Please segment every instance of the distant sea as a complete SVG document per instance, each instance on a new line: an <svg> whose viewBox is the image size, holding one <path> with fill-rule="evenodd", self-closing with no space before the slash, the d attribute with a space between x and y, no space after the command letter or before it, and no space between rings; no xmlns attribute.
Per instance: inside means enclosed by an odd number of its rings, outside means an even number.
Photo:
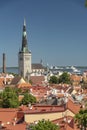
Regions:
<svg viewBox="0 0 87 130"><path fill-rule="evenodd" d="M65 72L63 71L69 72L73 72L71 68L71 66L57 66L57 71L62 71ZM18 74L18 67L7 67L6 70L7 73L11 73ZM87 71L87 66L73 66L80 71L82 73L85 71ZM2 72L2 68L0 68L0 72Z"/></svg>

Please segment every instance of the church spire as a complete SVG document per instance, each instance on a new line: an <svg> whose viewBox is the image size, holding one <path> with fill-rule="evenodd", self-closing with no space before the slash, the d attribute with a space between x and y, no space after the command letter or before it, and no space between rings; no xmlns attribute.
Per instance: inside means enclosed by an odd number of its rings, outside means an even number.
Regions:
<svg viewBox="0 0 87 130"><path fill-rule="evenodd" d="M21 51L24 52L29 52L28 48L27 39L26 26L26 22L24 18L23 30L22 39L22 47Z"/></svg>
<svg viewBox="0 0 87 130"><path fill-rule="evenodd" d="M26 21L24 17L24 26L26 26Z"/></svg>
<svg viewBox="0 0 87 130"><path fill-rule="evenodd" d="M23 76L23 78L28 78L31 72L32 72L31 63L31 53L29 49L28 48L27 39L26 26L26 22L24 18L23 29L23 30L22 34L23 32L22 37L22 45L21 50L19 50L18 58L19 70L19 75Z"/></svg>

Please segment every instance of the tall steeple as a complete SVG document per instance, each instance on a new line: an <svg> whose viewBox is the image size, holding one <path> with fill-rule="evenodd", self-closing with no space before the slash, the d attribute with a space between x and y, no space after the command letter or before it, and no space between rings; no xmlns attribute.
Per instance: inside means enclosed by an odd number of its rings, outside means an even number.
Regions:
<svg viewBox="0 0 87 130"><path fill-rule="evenodd" d="M20 51L19 52L18 58L19 68L19 74L24 77L24 78L29 77L30 74L32 70L31 69L31 53L28 48L27 38L26 27L26 22L24 18L23 30L22 34L23 32L22 37L22 46Z"/></svg>
<svg viewBox="0 0 87 130"><path fill-rule="evenodd" d="M22 46L21 51L24 52L29 52L28 48L27 37L26 26L26 22L24 18L23 30L22 34L23 32L22 37Z"/></svg>

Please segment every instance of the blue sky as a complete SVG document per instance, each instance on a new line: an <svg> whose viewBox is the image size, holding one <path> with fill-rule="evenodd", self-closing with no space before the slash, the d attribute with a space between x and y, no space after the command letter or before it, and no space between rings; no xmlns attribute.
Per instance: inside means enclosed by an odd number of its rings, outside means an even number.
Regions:
<svg viewBox="0 0 87 130"><path fill-rule="evenodd" d="M17 66L18 64L18 53L20 46L21 48L22 40L22 30L24 17L26 19L27 35L29 49L31 50L32 54L32 62L35 63L39 63L42 58L44 64L46 65L47 63L50 65L66 66L70 65L87 66L87 8L85 8L84 4L85 0L0 0L0 66L2 66L2 54L5 53L6 55L6 62L7 66Z"/></svg>

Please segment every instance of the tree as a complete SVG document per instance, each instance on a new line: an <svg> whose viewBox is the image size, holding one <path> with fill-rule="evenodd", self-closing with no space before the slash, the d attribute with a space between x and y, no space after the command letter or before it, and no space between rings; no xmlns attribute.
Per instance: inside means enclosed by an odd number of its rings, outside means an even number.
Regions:
<svg viewBox="0 0 87 130"><path fill-rule="evenodd" d="M52 83L57 84L58 82L58 78L55 76L51 76L49 82L50 83Z"/></svg>
<svg viewBox="0 0 87 130"><path fill-rule="evenodd" d="M6 87L4 91L0 94L0 107L7 108L15 108L19 106L19 102L18 97L16 93L13 88L7 87Z"/></svg>
<svg viewBox="0 0 87 130"><path fill-rule="evenodd" d="M70 75L66 72L64 72L59 78L59 83L65 83L69 84L70 82Z"/></svg>
<svg viewBox="0 0 87 130"><path fill-rule="evenodd" d="M27 105L30 103L35 103L36 102L36 98L32 95L28 93L24 93L24 97L21 102L20 104Z"/></svg>
<svg viewBox="0 0 87 130"><path fill-rule="evenodd" d="M30 125L30 129L28 130L59 130L59 126L55 124L48 120L43 120L45 119L41 120L36 124Z"/></svg>
<svg viewBox="0 0 87 130"><path fill-rule="evenodd" d="M21 88L19 88L15 87L14 90L18 97L20 93L21 95L23 93Z"/></svg>
<svg viewBox="0 0 87 130"><path fill-rule="evenodd" d="M79 129L80 127L80 130L86 130L87 126L87 109L83 110L82 109L79 111L80 112L76 114L75 117L75 124L76 122Z"/></svg>

